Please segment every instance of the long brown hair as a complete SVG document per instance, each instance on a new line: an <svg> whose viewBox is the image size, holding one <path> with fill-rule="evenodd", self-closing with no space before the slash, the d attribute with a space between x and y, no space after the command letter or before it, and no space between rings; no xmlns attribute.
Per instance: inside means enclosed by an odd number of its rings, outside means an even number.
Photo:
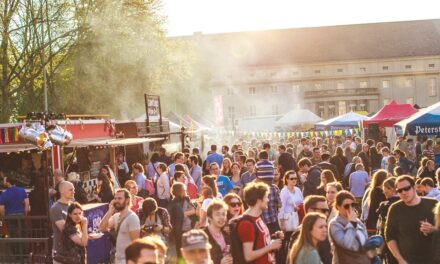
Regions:
<svg viewBox="0 0 440 264"><path fill-rule="evenodd" d="M382 170L378 170L373 174L370 186L370 188L368 200L368 205L370 205L373 194L373 190L376 188L380 188L386 179L388 175L388 173L386 170L380 169Z"/></svg>
<svg viewBox="0 0 440 264"><path fill-rule="evenodd" d="M307 213L303 220L302 225L300 230L299 239L294 243L292 248L289 254L289 264L293 264L297 263L299 253L301 249L305 250L303 256L305 255L315 248L312 237L311 232L317 220L321 217L326 222L326 217L320 213L310 212L312 213Z"/></svg>
<svg viewBox="0 0 440 264"><path fill-rule="evenodd" d="M326 179L326 184L329 183L335 182L335 180L334 173L330 170L329 170L326 169L321 172L321 175L324 175ZM319 187L325 187L322 181L320 181L320 183Z"/></svg>
<svg viewBox="0 0 440 264"><path fill-rule="evenodd" d="M211 188L213 193L213 197L217 197L218 191L218 189L216 183L215 177L210 175L207 175L203 177L202 180L205 184Z"/></svg>
<svg viewBox="0 0 440 264"><path fill-rule="evenodd" d="M229 206L229 204L231 201L231 200L235 198L242 204L240 208L240 216L244 211L243 202L239 195L235 193L228 193L223 197L223 201ZM232 218L232 214L231 216L228 209L227 214L227 218L228 220Z"/></svg>

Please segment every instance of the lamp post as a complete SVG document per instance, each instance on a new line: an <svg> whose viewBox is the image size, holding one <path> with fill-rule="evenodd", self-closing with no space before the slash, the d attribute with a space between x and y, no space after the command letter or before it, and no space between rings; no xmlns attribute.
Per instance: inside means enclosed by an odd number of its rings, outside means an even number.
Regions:
<svg viewBox="0 0 440 264"><path fill-rule="evenodd" d="M181 147L182 153L185 147L185 128L182 126L180 130L181 134Z"/></svg>

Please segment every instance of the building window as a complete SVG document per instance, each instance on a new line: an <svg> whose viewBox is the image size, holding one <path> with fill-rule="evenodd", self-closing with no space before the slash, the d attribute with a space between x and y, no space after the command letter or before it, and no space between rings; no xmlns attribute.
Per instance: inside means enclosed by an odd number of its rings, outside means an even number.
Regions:
<svg viewBox="0 0 440 264"><path fill-rule="evenodd" d="M315 89L317 90L321 90L321 84L319 83L315 83L314 86Z"/></svg>
<svg viewBox="0 0 440 264"><path fill-rule="evenodd" d="M360 112L361 111L366 111L366 104L364 103L360 103L358 108Z"/></svg>
<svg viewBox="0 0 440 264"><path fill-rule="evenodd" d="M436 78L431 78L430 77L428 86L429 90L429 96L437 96L437 89L436 82Z"/></svg>
<svg viewBox="0 0 440 264"><path fill-rule="evenodd" d="M343 69L342 68L338 68L337 71L339 73L343 72Z"/></svg>
<svg viewBox="0 0 440 264"><path fill-rule="evenodd" d="M387 71L389 68L389 66L382 66L382 70Z"/></svg>
<svg viewBox="0 0 440 264"><path fill-rule="evenodd" d="M233 119L235 116L235 107L233 106L228 106L228 112L229 118Z"/></svg>
<svg viewBox="0 0 440 264"><path fill-rule="evenodd" d="M321 104L317 103L319 104L318 107L318 111L317 111L319 116L322 117L324 117L324 113L325 113L323 104Z"/></svg>
<svg viewBox="0 0 440 264"><path fill-rule="evenodd" d="M360 67L360 72L366 72L366 67Z"/></svg>
<svg viewBox="0 0 440 264"><path fill-rule="evenodd" d="M412 69L412 65L405 65L405 69L408 70Z"/></svg>
<svg viewBox="0 0 440 264"><path fill-rule="evenodd" d="M255 94L256 94L256 88L254 87L249 87L249 94L252 94L250 95Z"/></svg>
<svg viewBox="0 0 440 264"><path fill-rule="evenodd" d="M367 88L368 84L368 82L366 81L360 81L359 86L361 88Z"/></svg>
<svg viewBox="0 0 440 264"><path fill-rule="evenodd" d="M406 101L407 105L408 104L414 105L414 97L408 97Z"/></svg>
<svg viewBox="0 0 440 264"><path fill-rule="evenodd" d="M329 117L334 117L335 115L335 105L332 104L328 106L328 111Z"/></svg>
<svg viewBox="0 0 440 264"><path fill-rule="evenodd" d="M356 110L356 104L354 103L350 103L349 107L349 111L351 112L355 112Z"/></svg>
<svg viewBox="0 0 440 264"><path fill-rule="evenodd" d="M413 86L412 82L414 81L410 78L407 78L405 81L405 87L412 87Z"/></svg>
<svg viewBox="0 0 440 264"><path fill-rule="evenodd" d="M315 74L320 74L322 72L319 70L315 70L315 72L314 70Z"/></svg>
<svg viewBox="0 0 440 264"><path fill-rule="evenodd" d="M278 109L278 105L272 105L272 115L278 115L279 113Z"/></svg>
<svg viewBox="0 0 440 264"><path fill-rule="evenodd" d="M292 84L292 92L295 93L299 93L300 89L299 85L298 84L294 84L293 86Z"/></svg>
<svg viewBox="0 0 440 264"><path fill-rule="evenodd" d="M383 100L383 104L384 106L389 104L390 103L390 99L386 98L384 99Z"/></svg>
<svg viewBox="0 0 440 264"><path fill-rule="evenodd" d="M250 109L249 107L250 110L249 115L252 116L256 116L256 106L254 105L250 105Z"/></svg>
<svg viewBox="0 0 440 264"><path fill-rule="evenodd" d="M337 88L338 90L342 90L346 87L344 87L344 83L342 82L338 82L337 84Z"/></svg>
<svg viewBox="0 0 440 264"><path fill-rule="evenodd" d="M339 115L346 114L346 102L344 101L339 101Z"/></svg>
<svg viewBox="0 0 440 264"><path fill-rule="evenodd" d="M233 89L230 87L228 87L227 90L227 95L230 96L233 94Z"/></svg>
<svg viewBox="0 0 440 264"><path fill-rule="evenodd" d="M432 69L433 68L435 68L435 64L429 64L428 67Z"/></svg>
<svg viewBox="0 0 440 264"><path fill-rule="evenodd" d="M273 94L277 94L278 92L278 87L276 86L271 86L271 93Z"/></svg>
<svg viewBox="0 0 440 264"><path fill-rule="evenodd" d="M389 88L390 86L390 81L388 80L383 80L382 83L382 87L385 88Z"/></svg>

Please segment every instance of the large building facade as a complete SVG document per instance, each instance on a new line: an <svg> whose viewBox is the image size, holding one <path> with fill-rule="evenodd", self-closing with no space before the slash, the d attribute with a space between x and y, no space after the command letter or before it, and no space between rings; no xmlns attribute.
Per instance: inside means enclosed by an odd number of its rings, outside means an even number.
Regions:
<svg viewBox="0 0 440 264"><path fill-rule="evenodd" d="M267 31L208 35L195 35L196 42L212 62L213 72L211 85L213 97L222 102L223 123L224 127L235 127L241 119L258 118L266 116L280 116L295 108L306 108L325 119L352 111L375 112L392 100L402 103L416 104L422 107L428 106L438 101L440 97L439 83L440 71L440 20L383 23L315 28L289 29Z"/></svg>

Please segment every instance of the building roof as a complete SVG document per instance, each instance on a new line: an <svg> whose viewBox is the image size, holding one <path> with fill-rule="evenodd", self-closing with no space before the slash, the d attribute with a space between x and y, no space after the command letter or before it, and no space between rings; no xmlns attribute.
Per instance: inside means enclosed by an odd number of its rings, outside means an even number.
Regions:
<svg viewBox="0 0 440 264"><path fill-rule="evenodd" d="M429 20L377 23L319 27L287 29L233 33L211 34L196 34L188 38L195 40L205 54L216 59L217 63L231 63L231 59L238 66L272 66L290 64L316 63L352 60L364 60L403 57L440 55L440 19Z"/></svg>
<svg viewBox="0 0 440 264"><path fill-rule="evenodd" d="M391 127L398 122L412 115L418 111L410 104L399 104L394 100L388 104L384 106L374 115L370 118L363 121L363 127L367 127L370 123L377 123L381 127Z"/></svg>

